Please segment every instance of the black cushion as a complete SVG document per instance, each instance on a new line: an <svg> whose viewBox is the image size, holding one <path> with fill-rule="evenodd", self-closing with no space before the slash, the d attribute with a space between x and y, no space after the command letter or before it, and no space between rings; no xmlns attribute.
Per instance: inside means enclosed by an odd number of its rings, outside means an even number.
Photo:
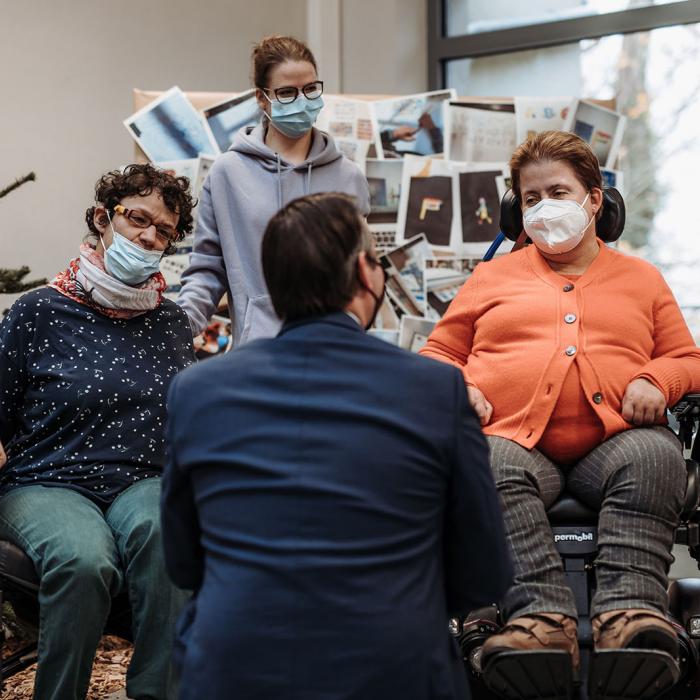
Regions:
<svg viewBox="0 0 700 700"><path fill-rule="evenodd" d="M556 525L596 525L598 520L598 513L569 495L563 495L548 509L547 514L551 524Z"/></svg>
<svg viewBox="0 0 700 700"><path fill-rule="evenodd" d="M38 590L39 580L34 565L32 561L23 550L8 541L0 540L0 579L4 578L11 581L16 584L23 586L30 590Z"/></svg>

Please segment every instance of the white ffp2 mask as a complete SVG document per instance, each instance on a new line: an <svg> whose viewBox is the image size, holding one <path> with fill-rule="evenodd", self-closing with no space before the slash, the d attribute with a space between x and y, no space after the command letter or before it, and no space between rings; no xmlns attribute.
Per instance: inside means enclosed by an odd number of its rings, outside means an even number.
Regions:
<svg viewBox="0 0 700 700"><path fill-rule="evenodd" d="M535 205L525 210L523 214L523 226L527 235L540 250L553 254L560 254L568 252L577 246L582 239L587 228L593 222L593 217L589 218L584 206L589 197L589 193L581 204L574 200L560 199L543 199Z"/></svg>

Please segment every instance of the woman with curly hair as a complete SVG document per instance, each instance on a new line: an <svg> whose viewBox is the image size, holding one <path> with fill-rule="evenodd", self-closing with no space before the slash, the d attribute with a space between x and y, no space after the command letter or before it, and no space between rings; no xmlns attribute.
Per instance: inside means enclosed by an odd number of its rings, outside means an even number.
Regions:
<svg viewBox="0 0 700 700"><path fill-rule="evenodd" d="M0 456L0 538L16 543L33 561L39 577L40 626L35 698L77 700L86 696L93 660L114 595L127 591L132 611L135 650L127 677L128 697L162 699L175 697L169 666L170 641L184 596L168 580L163 563L159 515L160 477L164 461L163 432L166 393L170 379L194 359L187 314L162 295L166 285L158 264L192 228L192 203L187 179L174 177L148 165L131 165L122 172L109 172L96 183L95 204L85 212L89 233L76 258L46 286L23 295L12 307L0 326L0 439L7 455Z"/></svg>

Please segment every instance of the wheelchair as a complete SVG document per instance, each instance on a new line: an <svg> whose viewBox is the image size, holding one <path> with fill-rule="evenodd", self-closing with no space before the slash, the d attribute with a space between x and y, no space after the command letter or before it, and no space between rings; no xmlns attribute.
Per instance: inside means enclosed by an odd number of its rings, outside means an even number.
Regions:
<svg viewBox="0 0 700 700"><path fill-rule="evenodd" d="M473 611L465 619L450 619L449 629L459 645L475 700L531 700L548 698L559 700L630 698L640 699L691 700L700 696L700 578L675 580L669 586L670 617L679 639L679 658L677 662L667 652L648 650L616 650L594 651L590 612L590 604L596 587L595 572L598 514L565 492L547 511L556 547L562 559L566 580L574 595L578 616L578 638L581 660L579 679L575 683L566 652L517 651L501 653L489 660L486 669L481 666L481 648L488 637L498 633L504 623L497 605ZM700 394L689 394L671 409L670 422L686 452L687 481L685 502L675 537L675 544L688 546L691 557L700 565L700 443L695 437L700 421ZM606 242L617 240L624 229L625 211L621 195L611 187L603 191L604 211L596 226L597 235ZM519 205L509 190L501 203L501 232L484 259L490 259L501 241L508 237L519 247L525 242Z"/></svg>
<svg viewBox="0 0 700 700"><path fill-rule="evenodd" d="M480 654L482 645L488 637L498 632L503 624L497 606L476 610L463 619L450 620L450 630L455 637L461 650L475 700L557 698L568 700L579 698L650 698L662 697L666 700L691 700L700 696L700 578L682 579L671 582L669 589L670 617L679 639L679 659L677 663L665 652L627 650L594 652L590 615L590 603L595 591L595 561L597 553L597 514L565 492L547 511L557 549L562 558L567 583L574 593L578 616L578 639L581 657L580 684L576 686L571 678L536 657L542 652L513 652L499 655L501 669L482 669ZM691 557L700 563L700 442L693 439L700 421L700 394L686 395L673 409L679 438L690 454L686 461L688 475L685 501L675 539L675 544L687 546ZM602 669L591 675L591 660L594 653L609 657L611 663L597 665Z"/></svg>

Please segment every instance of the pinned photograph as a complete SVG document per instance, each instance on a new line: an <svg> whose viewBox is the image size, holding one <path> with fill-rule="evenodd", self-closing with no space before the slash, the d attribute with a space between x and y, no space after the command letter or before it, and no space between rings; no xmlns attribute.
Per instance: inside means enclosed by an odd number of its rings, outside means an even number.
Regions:
<svg viewBox="0 0 700 700"><path fill-rule="evenodd" d="M209 171L215 161L215 157L209 156L200 156L198 163L197 174L194 182L193 193L196 199L200 199L201 191Z"/></svg>
<svg viewBox="0 0 700 700"><path fill-rule="evenodd" d="M369 224L386 223L393 223L397 221L400 200L403 160L381 160L367 158L365 171L370 193L370 213L367 220Z"/></svg>
<svg viewBox="0 0 700 700"><path fill-rule="evenodd" d="M406 154L421 155L443 154L445 134L443 107L448 101L455 98L456 94L454 90L442 90L376 101L372 105L379 136L379 156L386 158L399 158Z"/></svg>
<svg viewBox="0 0 700 700"><path fill-rule="evenodd" d="M218 146L205 124L203 117L195 109L181 90L177 87L173 87L155 100L126 119L123 123L138 145L152 162L173 161L197 158L201 154L217 155L220 151Z"/></svg>
<svg viewBox="0 0 700 700"><path fill-rule="evenodd" d="M339 138L335 140L335 144L338 150L343 156L357 164L364 172L366 159L371 146L371 142L352 138Z"/></svg>
<svg viewBox="0 0 700 700"><path fill-rule="evenodd" d="M406 315L401 318L399 334L399 346L412 352L419 352L422 347L426 344L427 340L435 325L435 321L424 318L420 316L412 316Z"/></svg>
<svg viewBox="0 0 700 700"><path fill-rule="evenodd" d="M183 160L173 161L154 162L153 165L176 177L184 176L190 180L191 189L196 179L199 160L195 158Z"/></svg>
<svg viewBox="0 0 700 700"><path fill-rule="evenodd" d="M513 103L500 101L467 102L451 101L446 107L447 140L445 152L445 158L452 161L473 162L508 162L517 145L515 112Z"/></svg>
<svg viewBox="0 0 700 700"><path fill-rule="evenodd" d="M214 315L203 333L193 339L196 360L202 360L210 358L228 351L232 345L231 320L225 317Z"/></svg>
<svg viewBox="0 0 700 700"><path fill-rule="evenodd" d="M431 246L448 250L453 243L458 244L458 232L454 230L453 173L447 161L406 155L402 174L401 195L397 225L397 244L423 234Z"/></svg>
<svg viewBox="0 0 700 700"><path fill-rule="evenodd" d="M516 138L518 145L538 133L550 130L563 130L565 121L573 102L572 97L520 97L516 96L514 100L516 127Z"/></svg>
<svg viewBox="0 0 700 700"><path fill-rule="evenodd" d="M616 159L625 129L626 119L622 114L583 100L575 100L563 126L564 130L575 133L588 143L597 157L601 167L614 168Z"/></svg>
<svg viewBox="0 0 700 700"><path fill-rule="evenodd" d="M164 293L166 297L173 300L177 298L182 287L181 281L181 277L189 265L189 253L179 252L172 255L161 257L160 270L166 282L167 286Z"/></svg>
<svg viewBox="0 0 700 700"><path fill-rule="evenodd" d="M424 283L423 279L424 261L426 257L432 256L432 251L424 234L420 235L389 252L383 255L380 259L389 276L399 275L405 289L412 298L415 306L422 312L424 308Z"/></svg>
<svg viewBox="0 0 700 700"><path fill-rule="evenodd" d="M460 198L462 241L465 244L492 242L499 233L500 199L497 178L503 177L503 168L497 169L471 170L458 173Z"/></svg>
<svg viewBox="0 0 700 700"><path fill-rule="evenodd" d="M383 258L382 263L387 270L386 289L386 296L399 318L406 315L422 316L423 310L419 305L412 293L408 290L399 272L393 268L387 260Z"/></svg>
<svg viewBox="0 0 700 700"><path fill-rule="evenodd" d="M368 332L369 334L393 345L399 345L399 330L388 330L372 328Z"/></svg>
<svg viewBox="0 0 700 700"><path fill-rule="evenodd" d="M228 99L204 109L202 113L208 128L219 149L223 153L229 149L237 132L243 127L256 124L260 121L262 114L255 98L255 90L251 89L234 98Z"/></svg>
<svg viewBox="0 0 700 700"><path fill-rule="evenodd" d="M389 298L385 295L383 302L373 324L372 328L378 330L394 331L398 332L400 315L403 314L392 303Z"/></svg>
<svg viewBox="0 0 700 700"><path fill-rule="evenodd" d="M342 154L364 169L365 158L378 156L377 148L378 134L371 107L371 103L366 100L348 98L336 95L324 95L324 105L317 118L316 127L332 136Z"/></svg>
<svg viewBox="0 0 700 700"><path fill-rule="evenodd" d="M623 173L624 172L607 168L601 168L601 174L604 187L614 187L624 195L624 190Z"/></svg>
<svg viewBox="0 0 700 700"><path fill-rule="evenodd" d="M508 190L512 188L512 178L508 176L501 175L496 177L496 182L499 199L500 201Z"/></svg>
<svg viewBox="0 0 700 700"><path fill-rule="evenodd" d="M424 279L425 289L424 293L426 308L425 317L432 320L437 321L442 317L466 280L470 277L477 264L481 262L481 258L465 257L427 257L425 261Z"/></svg>

